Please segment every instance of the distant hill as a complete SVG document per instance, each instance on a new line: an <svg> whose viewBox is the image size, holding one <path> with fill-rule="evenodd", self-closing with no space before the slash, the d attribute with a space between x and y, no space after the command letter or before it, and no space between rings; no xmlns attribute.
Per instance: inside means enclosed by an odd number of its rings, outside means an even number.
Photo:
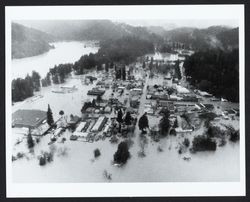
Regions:
<svg viewBox="0 0 250 202"><path fill-rule="evenodd" d="M185 45L185 47L194 49L195 50L205 50L214 48L224 50L231 50L238 47L238 28L234 29L224 26L212 26L205 29L200 29L192 27L183 27L167 30L160 26L151 26L145 27L137 26L133 26L123 23L113 22L109 20L37 20L33 21L19 21L19 23L32 28L29 28L13 23L12 36L13 40L12 47L13 45L12 57L17 58L26 57L40 54L47 51L51 48L48 43L52 40L56 39L57 41L66 40L74 40L78 41L87 40L96 40L101 41L110 40L114 40L126 37L137 37L144 40L149 41L157 45L162 44L165 42L178 42Z"/></svg>
<svg viewBox="0 0 250 202"><path fill-rule="evenodd" d="M54 37L48 34L38 30L31 28L26 27L22 25L16 23L12 23L11 29L12 49L12 58L20 58L29 57L41 54L46 52L53 48L53 47L48 43L53 41Z"/></svg>
<svg viewBox="0 0 250 202"><path fill-rule="evenodd" d="M218 48L224 50L230 50L233 48L237 48L238 46L238 39L239 37L238 28L234 28L234 29L228 27L222 26L212 26L205 29L202 29L186 27L179 28L167 31L163 37L167 40L170 41L175 42L179 42L184 44L188 47L190 47L196 50L201 50L214 48Z"/></svg>
<svg viewBox="0 0 250 202"><path fill-rule="evenodd" d="M59 40L99 40L116 39L129 36L134 36L139 37L143 39L155 41L161 40L161 36L158 36L154 33L149 32L146 27L137 27L133 26L123 23L116 23L109 20L44 20L40 21L22 21L21 24L28 25L32 27L40 30L54 36Z"/></svg>

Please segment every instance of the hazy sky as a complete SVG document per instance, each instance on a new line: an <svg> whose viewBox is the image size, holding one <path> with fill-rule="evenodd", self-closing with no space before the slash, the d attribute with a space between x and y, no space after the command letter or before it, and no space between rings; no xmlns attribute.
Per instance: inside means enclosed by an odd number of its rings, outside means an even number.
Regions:
<svg viewBox="0 0 250 202"><path fill-rule="evenodd" d="M212 19L206 20L170 20L172 19L165 20L159 19L161 20L116 20L119 22L123 22L131 25L138 26L162 26L167 29L169 29L177 27L184 27L182 26L188 27L207 28L207 27L217 25L222 25L232 27L238 27L238 21L236 20L228 20L222 19L210 20Z"/></svg>

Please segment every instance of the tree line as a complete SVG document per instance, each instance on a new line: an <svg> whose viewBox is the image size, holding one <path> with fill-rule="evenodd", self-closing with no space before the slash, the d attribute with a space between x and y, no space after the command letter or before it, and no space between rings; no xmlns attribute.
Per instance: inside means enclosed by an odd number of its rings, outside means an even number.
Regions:
<svg viewBox="0 0 250 202"><path fill-rule="evenodd" d="M14 102L21 101L29 97L33 96L34 91L39 91L41 86L40 83L40 74L35 71L33 71L30 77L29 73L24 79L20 78L14 79L12 81L12 101Z"/></svg>
<svg viewBox="0 0 250 202"><path fill-rule="evenodd" d="M50 86L52 82L55 84L64 83L67 76L71 73L73 65L74 64L58 64L60 65L56 65L52 68L49 71L45 77L41 79L41 77L39 73L35 71L32 71L31 77L28 73L27 75L24 79L20 78L14 79L12 81L12 100L13 102L22 101L27 98L33 96L35 92L40 90L41 86L43 87Z"/></svg>
<svg viewBox="0 0 250 202"><path fill-rule="evenodd" d="M190 77L189 82L190 80L191 84L203 91L207 91L218 97L222 97L234 102L239 102L239 49L235 49L227 52L220 50L215 50L203 51L197 52L185 60L184 65L186 74Z"/></svg>
<svg viewBox="0 0 250 202"><path fill-rule="evenodd" d="M74 63L73 67L72 67L76 74L83 74L87 70L94 69L92 68L97 68L97 70L102 70L104 65L106 70L114 67L114 63L126 64L126 65L131 63L135 61L139 57L149 53L154 53L154 45L152 42L138 38L138 37L131 36L129 37L124 37L117 39L111 39L100 42L100 48L96 54L91 53L88 55L83 55L79 60Z"/></svg>

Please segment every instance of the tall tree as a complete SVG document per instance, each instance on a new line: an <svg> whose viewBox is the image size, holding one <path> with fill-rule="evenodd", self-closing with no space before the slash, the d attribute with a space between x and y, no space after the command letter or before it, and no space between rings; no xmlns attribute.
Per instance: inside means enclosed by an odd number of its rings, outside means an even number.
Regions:
<svg viewBox="0 0 250 202"><path fill-rule="evenodd" d="M120 108L117 114L117 120L119 124L119 132L121 132L121 124L123 121L123 114L121 109Z"/></svg>
<svg viewBox="0 0 250 202"><path fill-rule="evenodd" d="M114 162L117 163L122 164L126 163L130 155L127 142L121 142L118 146L118 148L114 155Z"/></svg>
<svg viewBox="0 0 250 202"><path fill-rule="evenodd" d="M147 117L147 113L144 113L139 120L138 127L139 125L139 128L142 132L143 134L145 131L145 129L149 127L148 118Z"/></svg>
<svg viewBox="0 0 250 202"><path fill-rule="evenodd" d="M27 138L27 144L29 149L34 147L34 141L32 137L30 129L29 128L29 132Z"/></svg>
<svg viewBox="0 0 250 202"><path fill-rule="evenodd" d="M124 64L124 67L122 69L122 79L125 80L126 80L126 68Z"/></svg>
<svg viewBox="0 0 250 202"><path fill-rule="evenodd" d="M131 125L132 119L130 112L127 112L125 117L124 121L126 125Z"/></svg>
<svg viewBox="0 0 250 202"><path fill-rule="evenodd" d="M159 126L161 135L167 135L169 130L170 126L169 118L170 114L168 110L164 110L163 118L160 120Z"/></svg>
<svg viewBox="0 0 250 202"><path fill-rule="evenodd" d="M54 122L53 118L53 114L51 110L49 103L48 105L47 118L47 122L49 126L52 126Z"/></svg>
<svg viewBox="0 0 250 202"><path fill-rule="evenodd" d="M32 76L31 76L34 88L35 91L39 91L41 86L40 83L40 79L41 77L38 72L34 71L32 71Z"/></svg>
<svg viewBox="0 0 250 202"><path fill-rule="evenodd" d="M102 96L100 95L98 95L96 99L96 101L100 106L100 104L102 101Z"/></svg>

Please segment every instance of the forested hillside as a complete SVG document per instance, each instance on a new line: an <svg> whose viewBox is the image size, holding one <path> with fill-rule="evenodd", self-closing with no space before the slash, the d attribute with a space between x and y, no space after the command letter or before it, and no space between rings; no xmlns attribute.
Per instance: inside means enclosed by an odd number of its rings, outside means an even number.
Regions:
<svg viewBox="0 0 250 202"><path fill-rule="evenodd" d="M48 43L53 41L55 39L50 35L35 29L26 27L22 25L16 23L12 23L11 30L11 34L12 44L11 42L12 48L12 58L20 58L33 56L41 54L48 51L49 49L54 48Z"/></svg>
<svg viewBox="0 0 250 202"><path fill-rule="evenodd" d="M234 28L234 29L222 26L212 26L205 29L192 28L188 27L184 27L171 30L166 32L164 37L167 41L183 43L184 44L186 48L191 48L197 51L197 50L220 49L225 51L232 50L232 48L237 48L239 43L238 40L239 37L238 28Z"/></svg>
<svg viewBox="0 0 250 202"><path fill-rule="evenodd" d="M190 83L202 90L210 92L218 97L222 97L234 102L239 102L239 50L235 49L229 52L226 52L218 50L197 52L191 56L187 58L184 64L185 70L187 75L191 76Z"/></svg>

